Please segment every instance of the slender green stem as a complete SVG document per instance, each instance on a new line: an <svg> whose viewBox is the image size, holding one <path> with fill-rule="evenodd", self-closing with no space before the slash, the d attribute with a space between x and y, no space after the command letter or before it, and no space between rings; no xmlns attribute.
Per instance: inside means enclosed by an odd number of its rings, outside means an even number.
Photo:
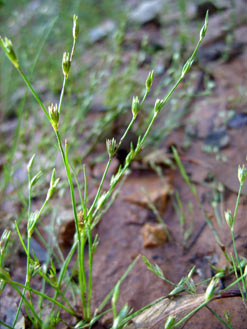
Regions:
<svg viewBox="0 0 247 329"><path fill-rule="evenodd" d="M98 188L96 196L90 208L88 213L88 217L90 217L92 214L93 209L94 211L95 205L96 205L98 200L100 196L100 195L103 185L104 182L109 169L110 165L112 161L112 160L111 156L108 161L105 169L100 183Z"/></svg>
<svg viewBox="0 0 247 329"><path fill-rule="evenodd" d="M31 288L30 287L31 292L32 292L37 295L41 296L45 299L46 299L60 307L62 309L75 316L77 315L75 312L75 311L69 309L65 306L56 300L50 297L35 289ZM25 285L15 281L10 281L9 284L10 284L16 289L18 286L23 288L27 287ZM30 303L27 304L29 304L29 308L35 313L35 311ZM25 302L26 299L22 293L20 292L21 295Z"/></svg>
<svg viewBox="0 0 247 329"><path fill-rule="evenodd" d="M88 241L89 259L89 268L88 283L88 287L87 306L87 315L88 319L91 319L91 306L92 288L92 277L93 259L92 240L91 226L90 219L87 224L87 235Z"/></svg>
<svg viewBox="0 0 247 329"><path fill-rule="evenodd" d="M26 290L26 286L27 287L29 291L29 295L31 304L32 306L32 298L30 288L30 237L28 232L27 237L27 247L28 248L24 247L25 252L26 250L27 257L26 268L26 272L25 287L22 294L25 295ZM28 184L29 188L28 195L28 215L27 213L28 219L30 218L31 208L31 195L32 191L31 180L31 173L29 169L28 172ZM14 321L13 325L14 327L16 323L20 312L23 300L22 298L19 303L16 315ZM25 246L25 245L18 228L17 224L16 222L17 231L19 235L21 243ZM27 233L28 231L28 226L27 228Z"/></svg>
<svg viewBox="0 0 247 329"><path fill-rule="evenodd" d="M179 326L181 324L188 319L199 310L208 304L209 301L204 301L203 303L198 306L185 316L182 319L175 323L174 328Z"/></svg>
<svg viewBox="0 0 247 329"><path fill-rule="evenodd" d="M206 307L219 321L228 328L231 329L233 329L232 326L225 321L212 309L207 305L206 306Z"/></svg>
<svg viewBox="0 0 247 329"><path fill-rule="evenodd" d="M82 205L83 209L84 219L88 218L87 217L87 183L86 168L84 164L83 166L84 182L84 199Z"/></svg>
<svg viewBox="0 0 247 329"><path fill-rule="evenodd" d="M47 118L50 122L51 124L51 120L49 114L45 108L45 107L42 102L41 100L33 88L30 82L25 74L20 67L18 70L23 79L28 87L32 93L34 97L38 103L41 107Z"/></svg>
<svg viewBox="0 0 247 329"><path fill-rule="evenodd" d="M55 293L54 298L56 300L60 289L61 287L62 282L66 272L69 264L77 248L78 244L78 240L76 241L75 241L71 249L64 262L60 271L60 272L57 285L57 289Z"/></svg>
<svg viewBox="0 0 247 329"><path fill-rule="evenodd" d="M140 104L140 107L143 106L144 103L149 92L149 91L146 87L144 95Z"/></svg>
<svg viewBox="0 0 247 329"><path fill-rule="evenodd" d="M0 320L0 325L5 327L8 328L13 329L13 327L8 325L8 324L5 323Z"/></svg>
<svg viewBox="0 0 247 329"><path fill-rule="evenodd" d="M65 151L64 151L61 140L60 136L59 131L55 131L56 135L58 143L58 144L62 157L65 167L68 180L70 188L71 197L73 210L73 213L75 221L76 231L78 235L79 228L78 225L78 218L76 208L76 203L75 199L74 188L70 170L70 168L67 155L67 143L65 146ZM79 239L79 234L78 236L78 241Z"/></svg>
<svg viewBox="0 0 247 329"><path fill-rule="evenodd" d="M58 111L59 115L60 115L62 103L63 102L63 98L65 90L66 82L67 80L65 76L64 75L63 82L62 89L61 89L59 102Z"/></svg>
<svg viewBox="0 0 247 329"><path fill-rule="evenodd" d="M84 261L85 263L84 256L84 249L86 241L85 236L85 229L84 227L80 233L80 241L79 248L78 252L79 252L78 258L79 266L79 274L78 272L80 288L81 299L83 311L84 318L85 320L89 320L89 318L87 316L87 305L86 301L87 293L87 286L86 279L85 266Z"/></svg>
<svg viewBox="0 0 247 329"><path fill-rule="evenodd" d="M243 273L239 258L236 246L235 236L234 231L234 226L236 221L239 204L243 186L243 183L240 183L238 194L235 207L233 218L233 222L231 232L233 245L237 266L240 272L240 276L242 277ZM246 298L246 286L243 278L242 281L242 287L244 292L243 297L244 302ZM237 271L236 273L236 278L238 278ZM242 294L242 290L240 286L241 295Z"/></svg>
<svg viewBox="0 0 247 329"><path fill-rule="evenodd" d="M244 185L240 183L240 185L237 198L235 207L234 211L233 220L233 227L234 225L236 220L239 204L241 195L243 186Z"/></svg>
<svg viewBox="0 0 247 329"><path fill-rule="evenodd" d="M122 142L125 138L128 133L132 127L136 118L134 117L132 117L132 119L125 131L120 140L118 144L118 149L122 143Z"/></svg>
<svg viewBox="0 0 247 329"><path fill-rule="evenodd" d="M39 317L35 311L34 307L33 306L27 299L23 293L22 293L18 287L19 286L25 289L22 290L25 291L27 287L24 285L14 281L9 281L8 283L14 288L21 297L21 300L24 301L25 306L29 308L31 311L34 317L39 323L40 326L42 323L41 319ZM32 319L30 316L30 320L32 321ZM15 325L16 324L13 324L13 328ZM28 310L27 313L29 314Z"/></svg>

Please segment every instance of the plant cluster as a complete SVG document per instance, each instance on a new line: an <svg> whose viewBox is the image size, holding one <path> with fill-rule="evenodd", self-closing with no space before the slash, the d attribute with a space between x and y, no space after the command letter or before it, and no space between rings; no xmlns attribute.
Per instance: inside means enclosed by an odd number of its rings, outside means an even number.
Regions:
<svg viewBox="0 0 247 329"><path fill-rule="evenodd" d="M50 185L43 203L39 210L31 212L31 202L34 188L41 176L41 172L33 174L32 170L36 155L32 156L27 166L28 182L27 236L27 245L25 243L16 221L15 226L23 249L26 255L26 278L24 284L14 281L4 265L4 257L11 235L11 231L5 230L0 240L0 288L1 294L8 284L21 296L14 322L11 327L0 320L0 324L8 328L15 328L22 306L24 305L26 313L34 328L54 328L62 320L61 311L66 312L76 319L74 328L91 328L106 312L112 312L113 316L112 329L128 328L128 322L140 314L145 310L152 307L153 303L136 312L131 311L127 304L118 312L117 307L121 284L140 257L136 258L96 310L92 310L92 298L93 284L92 279L94 255L99 245L99 239L97 234L93 240L92 231L101 219L105 208L114 200L116 190L126 174L130 164L143 149L148 135L157 118L176 88L190 70L198 49L205 36L208 25L208 13L200 34L199 40L191 56L184 65L177 81L164 98L156 100L148 123L143 134L139 135L136 147L132 144L124 163L115 174L110 177L110 183L106 191L102 192L113 158L131 129L142 108L153 83L154 75L152 70L145 81L145 92L141 99L137 96L133 97L131 109L132 118L122 136L118 141L114 138L106 140L106 145L108 160L94 199L92 203L88 202L86 165L83 166L84 181L82 190L75 170L72 167L68 151L69 140L62 141L60 132L61 126L61 115L65 89L69 76L79 32L78 16L74 16L72 33L73 43L71 51L63 54L62 63L63 81L58 104L50 104L47 109L24 72L11 42L8 38L0 38L0 45L5 54L21 76L52 127L65 169L70 190L75 227L75 232L74 242L58 274L53 261L45 266L41 266L36 256L31 253L30 245L32 236L46 207L53 195L59 183L59 178L55 178L55 168L53 169L50 181ZM229 265L228 271L233 272L237 279L224 290L218 291L216 286L225 273L225 269L219 269L213 279L208 279L209 283L205 293L203 302L182 318L178 319L174 316L169 316L165 324L165 328L175 328L185 321L200 308L207 306L209 302L237 283L244 301L246 297L246 262L240 259L237 252L234 235L234 228L242 187L247 175L246 167L239 167L239 175L240 189L234 214L229 211L226 212L226 220L231 230L234 249L234 255L229 255L225 252ZM152 265L148 259L143 257L146 266L160 278L175 287L166 298L174 296L182 292L195 294L198 284L194 283L192 278L195 268L193 267L187 276L183 277L178 284L167 280L161 269L156 265ZM81 305L81 312L79 313L71 302L69 296L74 294L71 288L71 276L68 269L75 253L78 270L78 277ZM177 152L173 149L174 157L181 172L193 195L197 198L195 187L191 183L184 169ZM38 275L42 277L44 284L42 292L34 289L31 284L32 279ZM45 301L49 302L50 314L48 318L44 319ZM52 297L48 296L45 291L46 284L55 290ZM76 185L80 196L79 202L75 196L75 187ZM105 311L105 307L111 300L111 307ZM34 295L40 297L37 305ZM220 319L230 329L230 324ZM88 255L86 255L86 243L88 247ZM217 240L220 245L219 239L216 233ZM86 263L86 257L88 261L88 267ZM78 212L79 207L82 211Z"/></svg>

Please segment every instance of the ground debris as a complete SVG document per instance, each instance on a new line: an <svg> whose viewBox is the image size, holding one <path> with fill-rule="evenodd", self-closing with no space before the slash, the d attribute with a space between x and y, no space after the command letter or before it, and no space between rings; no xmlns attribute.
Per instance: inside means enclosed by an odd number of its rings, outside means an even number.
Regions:
<svg viewBox="0 0 247 329"><path fill-rule="evenodd" d="M161 178L157 175L149 171L144 176L144 173L138 176L137 177L133 175L127 179L126 184L132 184L132 193L130 193L124 197L124 200L140 206L149 209L152 204L162 213L164 212L167 204L167 200L169 195L172 191L172 183L171 185L172 178L171 176L163 177Z"/></svg>
<svg viewBox="0 0 247 329"><path fill-rule="evenodd" d="M199 294L195 295L176 296L171 298L167 298L163 297L153 302L153 306L148 309L144 311L139 315L134 318L129 325L127 325L126 329L156 329L164 327L165 322L170 315L175 317L177 321L187 314L192 310L204 302L205 298L205 294Z"/></svg>
<svg viewBox="0 0 247 329"><path fill-rule="evenodd" d="M160 246L165 244L167 240L167 235L162 224L154 223L155 224L147 223L143 226L142 230L143 242L143 247L146 248L155 247Z"/></svg>

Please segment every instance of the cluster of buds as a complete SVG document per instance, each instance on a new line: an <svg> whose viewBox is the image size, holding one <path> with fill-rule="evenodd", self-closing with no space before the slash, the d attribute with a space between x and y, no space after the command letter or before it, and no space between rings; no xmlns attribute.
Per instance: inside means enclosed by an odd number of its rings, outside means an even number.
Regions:
<svg viewBox="0 0 247 329"><path fill-rule="evenodd" d="M17 57L13 48L12 42L6 37L3 39L0 35L0 45L8 57L9 59L12 63L17 69L20 69L19 63Z"/></svg>
<svg viewBox="0 0 247 329"><path fill-rule="evenodd" d="M112 140L108 139L106 141L106 146L109 157L109 158L113 158L117 150L117 148L118 146L115 138L110 139Z"/></svg>
<svg viewBox="0 0 247 329"><path fill-rule="evenodd" d="M58 130L59 118L59 112L57 104L54 105L53 102L48 108L51 121L53 127L56 132Z"/></svg>

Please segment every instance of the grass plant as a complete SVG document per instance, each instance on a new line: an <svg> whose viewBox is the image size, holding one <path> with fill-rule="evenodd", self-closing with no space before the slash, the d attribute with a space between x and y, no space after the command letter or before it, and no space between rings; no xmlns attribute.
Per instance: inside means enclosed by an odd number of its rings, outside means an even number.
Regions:
<svg viewBox="0 0 247 329"><path fill-rule="evenodd" d="M62 319L60 315L63 311L74 317L74 328L91 328L105 314L112 311L113 317L112 329L119 329L128 326L128 322L142 312L155 304L153 303L136 312L131 311L126 303L118 313L117 304L121 290L121 284L138 260L139 256L133 261L96 310L92 310L92 293L94 289L92 279L94 256L95 252L99 245L99 241L97 236L93 238L92 231L101 219L103 214L114 201L119 192L119 188L127 174L130 164L146 145L147 138L160 113L172 96L174 91L189 71L206 33L208 24L208 13L201 31L199 40L191 56L185 63L177 80L164 98L157 99L149 116L150 120L139 138L136 146L132 145L124 163L115 174L110 177L110 183L107 189L103 192L109 172L112 161L117 151L133 126L151 89L154 77L153 70L149 73L145 85L145 91L141 97L133 97L131 109L131 119L126 129L118 141L114 138L106 140L106 145L108 160L103 174L93 201L89 202L87 187L87 174L85 164L83 168L83 188L81 189L79 180L71 158L69 152L70 139L62 141L61 126L62 113L65 109L63 105L64 98L79 33L78 17L74 15L72 32L73 40L71 51L63 54L62 65L63 81L58 102L47 107L36 91L30 79L36 63L35 59L30 76L26 74L10 40L1 36L0 45L5 54L24 81L28 89L40 107L53 130L54 136L50 136L59 151L66 172L71 198L76 233L73 244L65 259L60 253L62 260L59 275L51 258L50 263L42 267L35 254L31 253L31 238L39 223L43 214L59 184L59 178L55 179L55 168L52 172L49 189L40 208L32 212L32 197L36 186L42 176L42 172L32 173L35 155L31 157L27 167L28 185L27 224L26 230L27 236L26 244L16 221L15 226L19 239L26 256L26 275L24 283L19 283L12 279L4 264L4 257L11 235L11 231L4 231L0 243L0 287L2 293L7 285L11 286L21 298L14 321L11 326L1 321L1 325L10 328L15 328L23 305L33 328L55 328ZM233 217L228 210L226 219L231 231L235 255L231 257L225 252L230 267L234 272L237 279L224 290L217 292L217 284L222 274L219 270L209 282L204 301L182 318L178 320L174 317L168 317L164 328L175 328L185 321L201 308L225 291L229 290L234 284L238 284L244 301L246 297L246 280L247 270L242 268L247 264L239 258L235 242L234 229L240 197L247 171L245 167L240 167L239 172L240 189ZM148 269L174 288L167 297L169 298L183 292L195 295L197 286L192 279L194 268L177 283L168 280L158 266L152 265L148 259L143 257ZM78 271L78 277L81 312L71 302L74 298L71 275L68 269L75 254ZM180 160L178 153L174 150L174 157L183 176L192 193L198 201L198 196L195 188L191 183ZM32 279L39 275L42 279L42 287L40 291L32 287ZM55 290L52 297L46 294L46 284ZM49 318L44 318L47 305L51 305ZM20 109L20 121L23 114L26 95ZM6 188L10 177L6 175L3 187ZM75 186L77 186L80 198L76 200ZM18 143L14 143L10 163ZM222 246L217 233L214 229L217 242ZM228 328L232 326L219 318ZM19 127L16 131L18 140L20 132ZM111 308L105 309L111 300ZM120 51L118 46L117 51L119 61ZM39 296L38 306L35 297ZM212 229L211 223L207 217L208 223ZM114 119L110 116L109 123ZM41 48L37 56L40 56Z"/></svg>

